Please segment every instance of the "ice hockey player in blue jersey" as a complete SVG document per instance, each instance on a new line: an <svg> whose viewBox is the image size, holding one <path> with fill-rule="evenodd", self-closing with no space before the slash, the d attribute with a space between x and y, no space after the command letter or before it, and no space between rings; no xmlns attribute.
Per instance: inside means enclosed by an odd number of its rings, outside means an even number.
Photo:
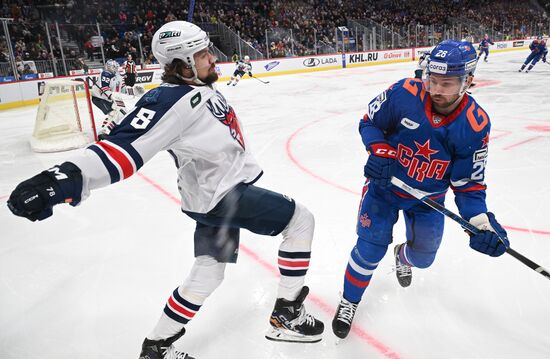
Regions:
<svg viewBox="0 0 550 359"><path fill-rule="evenodd" d="M152 38L152 52L164 69L161 85L146 93L106 138L75 154L66 161L19 184L8 199L8 207L14 214L34 221L45 219L52 215L54 205L68 203L74 206L89 197L92 191L130 177L159 152L166 151L173 157L177 170L177 183L181 198L181 210L196 223L194 238L195 261L187 279L171 293L156 325L143 342L139 359L192 358L173 344L186 332L186 326L223 280L227 263L235 263L238 255L240 228L246 229L257 234L282 237L278 250L277 262L280 274L279 284L266 338L277 341L298 342L319 342L324 329L323 323L306 311L304 303L309 290L304 284L309 265L314 229L314 218L307 208L291 198L255 185L263 172L253 156L235 111L215 86L218 76L215 71L216 57L209 52L211 43L207 34L196 25L182 21L172 21L160 27ZM223 348L219 348L219 357L224 357ZM144 283L141 289L151 287Z"/></svg>
<svg viewBox="0 0 550 359"><path fill-rule="evenodd" d="M357 241L351 252L345 272L343 294L332 323L333 332L340 338L347 337L357 307L376 269L393 239L393 228L401 210L406 226L406 242L396 245L393 252L398 283L405 288L412 283L412 268L427 268L433 263L443 235L444 216L391 184L390 179L394 176L409 185L425 192L434 200L442 204L449 187L454 193L456 203L462 217L481 229L480 234L470 236L470 247L489 256L501 256L509 245L505 230L487 209L484 176L489 143L490 121L486 111L466 92L472 81L477 62L476 52L471 43L447 40L437 45L431 52L424 81L412 78L403 79L392 85L369 103L367 113L359 124L360 135L369 155L363 172L366 178L357 220Z"/></svg>
<svg viewBox="0 0 550 359"><path fill-rule="evenodd" d="M252 65L250 62L250 58L247 54L247 56L244 56L244 61L239 60L236 64L236 68L230 80L227 84L228 86L230 85L235 86L245 74L247 72L250 77L254 76L252 74Z"/></svg>
<svg viewBox="0 0 550 359"><path fill-rule="evenodd" d="M484 59L485 62L488 62L487 57L488 59L489 51L489 45L494 45L494 42L489 38L488 34L485 34L483 39L480 41L479 46L479 51L478 60L484 54L485 54Z"/></svg>
<svg viewBox="0 0 550 359"><path fill-rule="evenodd" d="M543 63L547 61L546 58L548 51L546 43L542 36L538 36L537 39L533 40L529 46L531 52L520 69L517 71L522 72L528 64L529 66L525 71L527 74L536 64L536 63L542 59Z"/></svg>

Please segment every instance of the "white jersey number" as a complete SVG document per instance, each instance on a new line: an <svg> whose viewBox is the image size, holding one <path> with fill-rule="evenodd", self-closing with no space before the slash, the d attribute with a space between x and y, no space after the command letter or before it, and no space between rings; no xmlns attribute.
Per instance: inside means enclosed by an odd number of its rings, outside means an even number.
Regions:
<svg viewBox="0 0 550 359"><path fill-rule="evenodd" d="M134 119L131 122L131 126L135 128L136 129L145 129L150 124L151 120L155 114L155 111L149 110L150 109L141 108Z"/></svg>

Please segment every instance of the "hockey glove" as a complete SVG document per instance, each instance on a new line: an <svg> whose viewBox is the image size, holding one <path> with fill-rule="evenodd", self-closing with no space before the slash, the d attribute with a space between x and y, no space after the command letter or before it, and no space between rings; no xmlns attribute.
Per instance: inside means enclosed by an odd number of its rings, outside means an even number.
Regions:
<svg viewBox="0 0 550 359"><path fill-rule="evenodd" d="M80 169L71 162L63 162L65 163L47 170L19 184L11 194L8 200L7 204L12 213L18 216L24 217L32 221L41 220L48 218L53 214L52 206L61 203L69 203L74 207L81 201L82 181L82 177Z"/></svg>
<svg viewBox="0 0 550 359"><path fill-rule="evenodd" d="M487 212L488 213L483 213L471 218L469 222L482 231L477 234L470 236L470 247L475 250L493 257L497 257L502 255L510 245L506 232L502 226L497 222L493 213Z"/></svg>
<svg viewBox="0 0 550 359"><path fill-rule="evenodd" d="M248 74L250 77L254 77L253 76L251 72L248 72Z"/></svg>
<svg viewBox="0 0 550 359"><path fill-rule="evenodd" d="M388 188L391 184L391 178L394 174L397 163L396 162L396 150L386 143L374 143L369 146L368 150L370 154L364 169L364 175L377 185L381 186L383 188Z"/></svg>

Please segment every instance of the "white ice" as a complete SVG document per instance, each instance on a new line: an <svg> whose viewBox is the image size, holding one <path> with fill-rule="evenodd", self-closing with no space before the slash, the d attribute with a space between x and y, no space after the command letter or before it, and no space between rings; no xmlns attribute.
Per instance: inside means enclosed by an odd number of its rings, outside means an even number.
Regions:
<svg viewBox="0 0 550 359"><path fill-rule="evenodd" d="M203 306L177 345L199 359L230 358L309 358L389 358L416 359L439 358L550 358L550 281L508 255L493 259L469 249L467 236L456 223L447 221L443 242L434 264L426 270L413 269L413 286L403 290L391 272L392 256L388 254L379 266L356 314L354 332L338 346L329 326L339 297L349 253L356 240L355 224L366 154L356 128L369 100L397 80L413 75L414 63L397 64L266 78L267 85L253 79L240 82L235 88L219 85L243 124L247 141L266 173L257 185L290 195L310 209L317 219L311 266L306 280L312 292L305 303L309 311L325 322L324 340L316 344L283 344L263 339L277 291L276 256L280 238L258 236L243 230L239 262L227 268L225 281ZM0 229L0 359L42 359L137 358L142 340L155 324L171 291L183 281L193 262L193 222L178 210L175 168L169 154L159 154L136 175L122 183L96 191L80 207L57 206L53 217L37 224L11 215L4 203L17 183L62 160L69 154L32 154L28 143L36 111L35 107L0 112ZM489 63L479 62L473 95L491 116L493 126L487 175L489 208L506 227L514 249L550 269L550 89L550 66L540 62L530 74L517 73L527 51L491 55ZM395 243L404 241L404 226L400 219L394 230ZM452 193L448 195L446 205L456 211Z"/></svg>

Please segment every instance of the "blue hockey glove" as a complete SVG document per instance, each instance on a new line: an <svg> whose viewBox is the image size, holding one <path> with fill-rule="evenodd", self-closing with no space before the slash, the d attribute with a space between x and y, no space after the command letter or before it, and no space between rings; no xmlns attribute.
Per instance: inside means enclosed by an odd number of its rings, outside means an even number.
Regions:
<svg viewBox="0 0 550 359"><path fill-rule="evenodd" d="M493 257L497 257L502 255L510 245L506 232L502 226L497 222L493 213L487 212L478 215L470 219L470 223L472 224L481 230L478 234L471 235L470 240L470 247L475 250Z"/></svg>
<svg viewBox="0 0 550 359"><path fill-rule="evenodd" d="M14 215L24 217L32 221L41 220L48 218L53 214L52 206L61 203L69 203L75 207L81 200L82 182L82 177L80 169L71 162L65 162L59 166L56 166L20 183L11 194L7 203L8 207Z"/></svg>
<svg viewBox="0 0 550 359"><path fill-rule="evenodd" d="M368 149L370 154L364 169L364 175L377 185L381 186L383 188L388 188L391 184L391 177L393 176L397 164L396 159L396 150L387 143L376 143L370 145Z"/></svg>

